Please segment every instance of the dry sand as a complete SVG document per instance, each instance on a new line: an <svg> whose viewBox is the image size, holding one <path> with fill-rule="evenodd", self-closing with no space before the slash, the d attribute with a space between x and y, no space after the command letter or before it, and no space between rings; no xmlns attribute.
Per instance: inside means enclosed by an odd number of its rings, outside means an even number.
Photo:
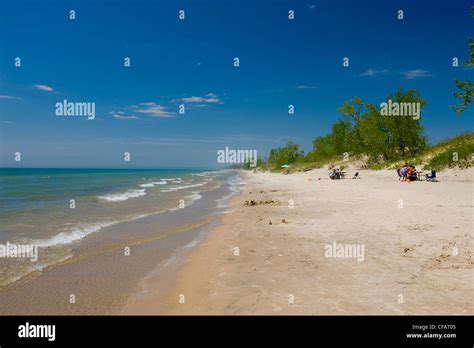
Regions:
<svg viewBox="0 0 474 348"><path fill-rule="evenodd" d="M328 180L328 169L320 169L309 172L287 175L264 173L243 173L242 193L233 199L221 226L217 227L196 251L191 254L178 274L175 287L164 300L163 293L136 307L147 309L134 314L427 314L473 314L473 264L471 243L473 227L473 188L474 170L455 171L451 170L440 173L438 183L423 182L403 183L398 181L394 171L358 171L363 179ZM364 261L359 261L355 258L329 258L325 256L325 246L335 243L364 246ZM250 206L243 203L251 200L264 203ZM294 208L290 208L290 200L294 200Z"/></svg>

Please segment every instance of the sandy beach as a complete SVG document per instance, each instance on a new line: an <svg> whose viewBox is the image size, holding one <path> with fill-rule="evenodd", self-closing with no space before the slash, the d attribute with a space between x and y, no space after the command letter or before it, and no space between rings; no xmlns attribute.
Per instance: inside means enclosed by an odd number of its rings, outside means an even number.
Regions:
<svg viewBox="0 0 474 348"><path fill-rule="evenodd" d="M178 275L173 288L158 292L159 280L147 282L147 296L131 301L124 314L326 314L473 314L473 264L471 243L473 226L473 189L474 170L445 170L439 174L439 182L399 182L394 171L359 170L361 179L328 180L328 169L318 169L307 172L288 174L242 172L242 191L232 201L221 223L195 251L188 256ZM351 245L360 254L342 254L337 257L328 257L328 247Z"/></svg>

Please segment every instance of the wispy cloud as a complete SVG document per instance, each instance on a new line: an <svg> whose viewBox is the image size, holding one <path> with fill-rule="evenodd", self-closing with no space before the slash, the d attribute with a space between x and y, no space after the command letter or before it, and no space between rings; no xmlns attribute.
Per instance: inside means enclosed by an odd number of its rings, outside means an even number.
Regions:
<svg viewBox="0 0 474 348"><path fill-rule="evenodd" d="M300 85L295 87L298 89L314 89L318 88L316 86Z"/></svg>
<svg viewBox="0 0 474 348"><path fill-rule="evenodd" d="M312 10L316 8L316 5L314 4L309 4L308 7L311 11Z"/></svg>
<svg viewBox="0 0 474 348"><path fill-rule="evenodd" d="M130 120L138 119L138 117L136 116L128 116L124 115L121 113L122 114L116 113L111 116L117 119Z"/></svg>
<svg viewBox="0 0 474 348"><path fill-rule="evenodd" d="M158 104L154 102L144 102L138 104L129 106L124 108L126 111L110 111L109 114L114 118L122 120L135 120L141 118L136 115L138 114L149 117L164 118L170 118L175 116L177 114L174 112L168 111L166 107Z"/></svg>
<svg viewBox="0 0 474 348"><path fill-rule="evenodd" d="M172 100L169 100L159 104L153 101L140 103L123 108L119 111L112 111L108 113L117 119L128 120L132 120L142 118L139 116L144 116L160 118L171 118L177 116L177 112L171 110L177 109L176 102L189 104L188 108L200 108L207 107L214 104L224 104L217 95L213 93L209 93L202 96L197 96L185 97Z"/></svg>
<svg viewBox="0 0 474 348"><path fill-rule="evenodd" d="M426 78L432 76L429 72L430 71L419 69L413 69L415 70L411 70L403 71L402 74L404 78L409 80L421 78Z"/></svg>
<svg viewBox="0 0 474 348"><path fill-rule="evenodd" d="M41 84L36 84L38 85L34 85L33 87L39 90L43 91L52 92L53 90L53 88L49 86Z"/></svg>
<svg viewBox="0 0 474 348"><path fill-rule="evenodd" d="M20 99L19 97L6 95L0 95L0 99L5 99L9 100L16 99Z"/></svg>
<svg viewBox="0 0 474 348"><path fill-rule="evenodd" d="M215 93L209 93L204 96L205 97L196 96L186 97L177 99L177 101L183 102L186 103L213 104L222 104L222 102Z"/></svg>
<svg viewBox="0 0 474 348"><path fill-rule="evenodd" d="M389 72L387 69L379 69L369 68L364 72L359 75L360 76L374 77L379 75L386 74Z"/></svg>
<svg viewBox="0 0 474 348"><path fill-rule="evenodd" d="M177 114L174 112L167 111L167 108L154 102L145 102L131 107L133 111L134 112L146 115L146 116L162 118L168 118L173 117Z"/></svg>

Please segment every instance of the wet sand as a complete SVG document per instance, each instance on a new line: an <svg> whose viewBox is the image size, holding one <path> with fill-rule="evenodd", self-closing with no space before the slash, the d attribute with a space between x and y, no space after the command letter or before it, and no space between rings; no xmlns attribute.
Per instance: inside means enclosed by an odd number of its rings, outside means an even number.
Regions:
<svg viewBox="0 0 474 348"><path fill-rule="evenodd" d="M111 226L87 237L81 243L71 244L70 251L73 257L63 262L47 268L42 272L35 272L16 282L3 287L0 291L0 315L12 315L89 314L95 315L122 313L132 294L139 294L143 281L158 274L164 285L165 277L171 286L175 277L175 273L182 261L199 243L219 220L219 216L215 214L215 200L223 195L223 189L203 194L203 198L188 207L171 212L149 216L132 221Z"/></svg>

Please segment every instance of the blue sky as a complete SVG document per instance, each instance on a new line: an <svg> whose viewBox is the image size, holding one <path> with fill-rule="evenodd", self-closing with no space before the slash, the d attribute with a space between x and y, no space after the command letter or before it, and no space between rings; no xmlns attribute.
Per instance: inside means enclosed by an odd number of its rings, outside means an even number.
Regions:
<svg viewBox="0 0 474 348"><path fill-rule="evenodd" d="M216 151L228 147L235 149L257 149L260 155L267 155L270 148L283 145L291 138L308 151L315 136L326 134L338 116L336 108L355 96L379 105L389 93L401 88L417 88L428 103L423 112L421 121L431 142L473 129L472 106L459 118L448 106L455 104L453 78L473 79L473 70L461 66L452 68L452 57L458 57L461 63L469 58L467 38L474 35L469 1L414 0L252 1L207 0L103 1L4 1L0 13L0 65L1 165L31 167L216 167ZM96 102L96 116L93 121L82 117L60 117L55 115L55 104L64 100L75 102ZM131 152L132 162L123 162L123 152ZM14 162L14 152L22 152L22 163ZM131 68L123 67L124 57L131 57ZM185 10L185 21L177 19L179 9ZM288 104L295 105L295 115L288 115ZM180 103L187 107L184 115L177 113ZM76 10L76 20L69 20L69 10ZM295 20L288 20L288 10L295 10ZM397 20L397 10L404 10L404 20ZM233 67L233 57L240 57L240 67ZM343 57L350 58L350 66L345 68L342 64ZM21 57L21 68L14 67L15 57Z"/></svg>

